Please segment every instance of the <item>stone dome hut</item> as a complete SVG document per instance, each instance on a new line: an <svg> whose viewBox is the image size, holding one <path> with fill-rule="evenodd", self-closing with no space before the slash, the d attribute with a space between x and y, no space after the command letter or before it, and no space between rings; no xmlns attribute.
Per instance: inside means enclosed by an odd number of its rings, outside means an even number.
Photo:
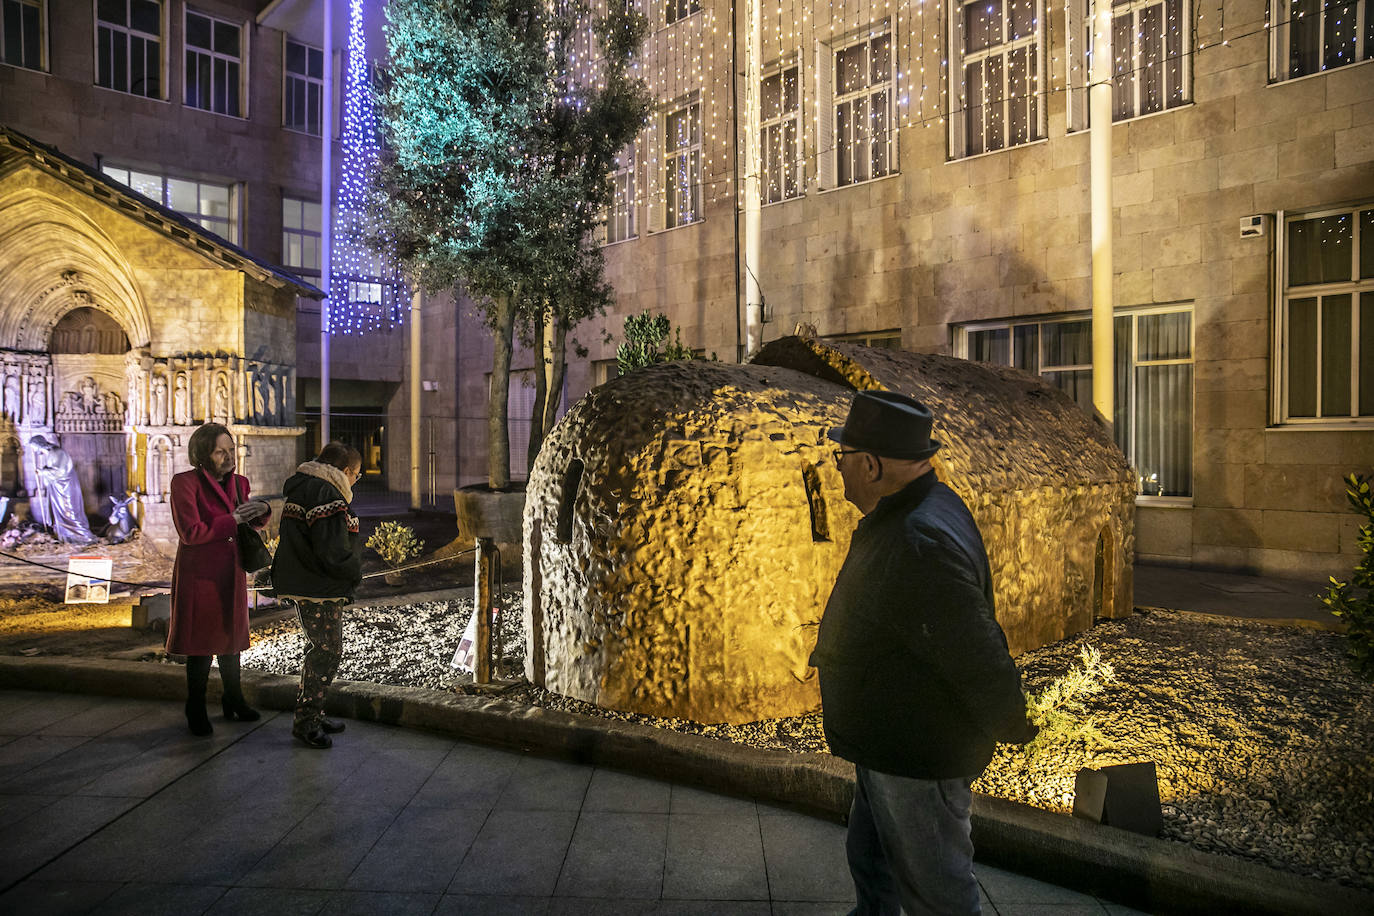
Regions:
<svg viewBox="0 0 1374 916"><path fill-rule="evenodd" d="M938 474L967 500L989 548L1000 620L1015 654L1089 627L1094 616L1121 616L1131 611L1130 559L1135 491L1130 468L1103 428L1062 393L1026 373L951 358L786 337L765 347L748 366L696 361L649 367L596 388L574 406L546 440L529 478L525 515L526 673L535 684L609 708L707 722L741 722L806 713L820 704L815 672L807 664L821 613L860 513L846 501L827 430L843 422L854 390L882 388L914 395L935 410Z"/></svg>

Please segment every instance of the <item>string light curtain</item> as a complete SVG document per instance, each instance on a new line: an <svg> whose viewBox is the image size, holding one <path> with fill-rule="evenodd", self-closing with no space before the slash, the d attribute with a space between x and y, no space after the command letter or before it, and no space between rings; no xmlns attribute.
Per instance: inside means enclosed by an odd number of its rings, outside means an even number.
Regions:
<svg viewBox="0 0 1374 916"><path fill-rule="evenodd" d="M378 160L379 147L372 87L372 69L368 62L363 20L363 0L350 0L348 45L344 81L344 107L342 129L343 160L335 209L329 287L331 310L330 332L344 335L363 334L389 328L403 322L405 290L399 278L385 226L368 206L368 192Z"/></svg>

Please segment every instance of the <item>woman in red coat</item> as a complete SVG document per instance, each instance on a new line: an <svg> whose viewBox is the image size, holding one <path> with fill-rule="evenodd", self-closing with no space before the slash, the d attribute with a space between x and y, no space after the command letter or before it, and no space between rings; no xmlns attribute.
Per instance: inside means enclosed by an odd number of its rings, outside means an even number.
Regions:
<svg viewBox="0 0 1374 916"><path fill-rule="evenodd" d="M209 735L213 730L204 704L212 654L218 657L223 690L223 711L226 719L252 721L261 716L247 704L241 691L239 653L249 647L246 576L238 556L237 525L243 521L261 529L270 517L270 506L261 500L249 500L250 484L245 477L235 474L236 450L233 438L225 426L208 422L195 430L188 441L191 470L174 475L170 484L171 514L180 540L173 570L171 619L167 640L167 652L186 656L187 696L185 711L192 734Z"/></svg>

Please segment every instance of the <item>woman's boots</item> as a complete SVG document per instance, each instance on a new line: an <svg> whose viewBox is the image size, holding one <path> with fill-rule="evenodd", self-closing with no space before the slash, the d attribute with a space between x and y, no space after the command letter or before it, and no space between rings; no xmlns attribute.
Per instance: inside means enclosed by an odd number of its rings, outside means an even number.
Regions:
<svg viewBox="0 0 1374 916"><path fill-rule="evenodd" d="M229 721L237 720L246 722L260 720L260 713L247 704L242 692L240 676L240 658L238 654L218 656L223 690L222 707L224 717Z"/></svg>
<svg viewBox="0 0 1374 916"><path fill-rule="evenodd" d="M206 710L206 691L211 663L211 656L188 656L186 662L187 696L185 712L189 728L192 734L198 736L212 735L213 729Z"/></svg>
<svg viewBox="0 0 1374 916"><path fill-rule="evenodd" d="M187 695L185 710L188 726L192 734L198 736L208 736L214 732L206 708L206 694L212 656L188 656L186 661ZM222 687L222 709L226 720L250 722L260 719L260 713L246 703L241 687L239 654L218 656Z"/></svg>

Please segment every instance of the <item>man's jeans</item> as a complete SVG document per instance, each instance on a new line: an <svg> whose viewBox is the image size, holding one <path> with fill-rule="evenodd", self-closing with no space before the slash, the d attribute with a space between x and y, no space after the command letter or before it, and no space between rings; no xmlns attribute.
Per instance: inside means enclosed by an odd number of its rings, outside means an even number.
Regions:
<svg viewBox="0 0 1374 916"><path fill-rule="evenodd" d="M962 916L981 913L978 886L972 872L973 847L970 838L971 779L928 780L893 776L858 766L854 800L851 808L846 843L847 858L856 888L857 905L850 916L928 916Z"/></svg>

